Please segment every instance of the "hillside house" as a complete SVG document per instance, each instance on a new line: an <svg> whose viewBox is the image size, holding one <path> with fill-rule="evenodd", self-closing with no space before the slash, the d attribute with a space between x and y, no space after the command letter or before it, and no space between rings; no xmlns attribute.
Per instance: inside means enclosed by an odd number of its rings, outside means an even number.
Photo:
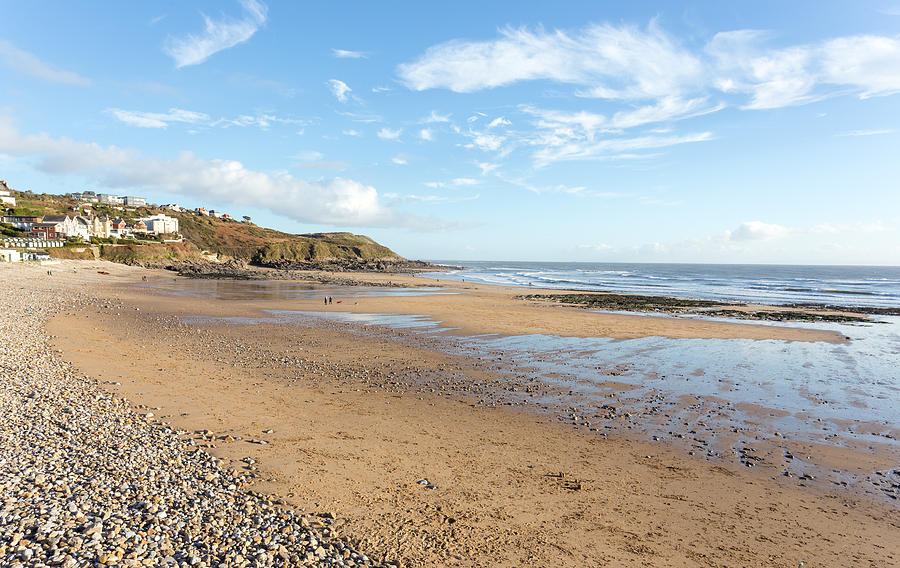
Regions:
<svg viewBox="0 0 900 568"><path fill-rule="evenodd" d="M62 215L48 215L43 217L41 225L48 223L61 225L62 230L59 236L64 236L68 238L79 237L85 240L89 240L93 236L108 238L110 235L111 224L108 218L102 219L98 217L92 216L87 217L79 215L72 216ZM47 229L41 229L41 232L46 233ZM58 238L48 236L45 238Z"/></svg>
<svg viewBox="0 0 900 568"><path fill-rule="evenodd" d="M127 226L125 220L121 218L118 218L110 222L110 236L118 238L122 238L127 236L130 234L130 230Z"/></svg>
<svg viewBox="0 0 900 568"><path fill-rule="evenodd" d="M77 200L83 201L89 203L97 203L100 201L98 196L95 192L91 191L82 191L84 192L72 194L72 197Z"/></svg>
<svg viewBox="0 0 900 568"><path fill-rule="evenodd" d="M100 202L105 204L116 205L124 205L124 199L118 196L110 194L104 194L97 194Z"/></svg>
<svg viewBox="0 0 900 568"><path fill-rule="evenodd" d="M141 207L146 206L147 203L145 197L125 196L123 199L123 204L127 207Z"/></svg>
<svg viewBox="0 0 900 568"><path fill-rule="evenodd" d="M170 217L164 214L156 214L141 219L145 224L149 232L156 234L171 234L178 233L179 226L177 218Z"/></svg>
<svg viewBox="0 0 900 568"><path fill-rule="evenodd" d="M102 238L109 238L111 235L111 222L108 216L103 218L97 216L89 218L91 222L90 231L91 236Z"/></svg>
<svg viewBox="0 0 900 568"><path fill-rule="evenodd" d="M147 233L148 231L147 225L141 220L137 220L130 228L131 232L136 233Z"/></svg>
<svg viewBox="0 0 900 568"><path fill-rule="evenodd" d="M161 209L176 212L181 212L183 208L176 204L165 204L160 206Z"/></svg>
<svg viewBox="0 0 900 568"><path fill-rule="evenodd" d="M39 222L31 225L28 235L32 237L41 239L50 240L60 239L66 237L64 230L63 223L55 222Z"/></svg>
<svg viewBox="0 0 900 568"><path fill-rule="evenodd" d="M195 210L197 214L204 216L209 216L210 212L206 209L201 207L202 208L198 208Z"/></svg>
<svg viewBox="0 0 900 568"><path fill-rule="evenodd" d="M0 222L8 224L19 229L30 230L33 224L41 222L41 217L25 216L4 216L0 218Z"/></svg>

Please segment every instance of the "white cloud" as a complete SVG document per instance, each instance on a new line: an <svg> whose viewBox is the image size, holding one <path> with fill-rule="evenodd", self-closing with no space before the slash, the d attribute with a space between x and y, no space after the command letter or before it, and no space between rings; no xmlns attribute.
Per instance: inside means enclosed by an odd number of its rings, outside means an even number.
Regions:
<svg viewBox="0 0 900 568"><path fill-rule="evenodd" d="M347 136L351 136L356 137L361 136L360 132L354 129L350 129L346 130L343 130L342 133L343 134Z"/></svg>
<svg viewBox="0 0 900 568"><path fill-rule="evenodd" d="M751 100L743 107L750 109L768 109L808 103L839 94L854 93L863 98L900 93L900 38L869 35L862 35L834 38L815 44L808 44L768 50L761 44L770 36L763 32L752 30L717 33L705 48L715 61L715 86L726 92L745 92L751 94Z"/></svg>
<svg viewBox="0 0 900 568"><path fill-rule="evenodd" d="M272 175L249 169L237 161L221 159L203 159L191 152L182 152L176 158L168 159L145 155L135 150L42 135L21 135L8 118L0 118L0 152L11 156L32 158L39 170L53 174L77 174L90 177L99 185L124 189L151 190L190 195L203 199L226 201L235 205L259 207L302 222L357 226L428 226L422 220L402 215L381 205L377 189L351 179L337 178L315 181L302 180L287 174Z"/></svg>
<svg viewBox="0 0 900 568"><path fill-rule="evenodd" d="M223 118L216 121L211 124L213 126L221 126L225 127L234 126L244 127L251 126L256 126L263 130L267 129L274 123L285 124L302 125L306 124L306 121L298 119L278 117L277 115L263 113L254 115L241 115L232 119ZM302 129L299 134L303 133Z"/></svg>
<svg viewBox="0 0 900 568"><path fill-rule="evenodd" d="M483 162L476 163L481 170L481 175L486 175L490 173L500 167L500 164Z"/></svg>
<svg viewBox="0 0 900 568"><path fill-rule="evenodd" d="M626 129L646 124L683 119L716 112L725 108L723 104L713 105L707 105L707 98L683 99L676 97L662 97L656 104L639 107L633 110L617 112L610 121L609 125L613 128Z"/></svg>
<svg viewBox="0 0 900 568"><path fill-rule="evenodd" d="M408 163L408 159L406 155L402 154L397 154L392 158L392 162L395 164L400 165L407 165Z"/></svg>
<svg viewBox="0 0 900 568"><path fill-rule="evenodd" d="M373 87L371 90L372 93L380 93L387 92L391 91L391 88L387 87L380 86L378 87Z"/></svg>
<svg viewBox="0 0 900 568"><path fill-rule="evenodd" d="M771 35L761 30L739 30L716 33L703 49L692 50L678 43L652 19L645 30L629 25L592 24L574 31L518 28L501 29L498 38L485 41L451 41L428 48L416 61L399 65L396 71L404 84L412 90L443 88L463 93L505 86L523 81L544 80L573 85L578 96L620 100L704 100L714 89L726 94L750 96L740 104L747 109L767 109L804 104L840 94L854 93L862 98L900 93L900 37L871 35L837 37L817 43L771 48L764 45Z"/></svg>
<svg viewBox="0 0 900 568"><path fill-rule="evenodd" d="M70 71L56 69L42 61L36 56L26 51L19 49L6 40L0 40L0 59L6 66L22 73L36 78L55 83L83 86L88 86L92 84L90 80Z"/></svg>
<svg viewBox="0 0 900 568"><path fill-rule="evenodd" d="M604 252L609 251L614 249L614 247L608 244L604 243L599 243L597 244L586 244L578 245L578 249L585 249L594 251L599 252Z"/></svg>
<svg viewBox="0 0 900 568"><path fill-rule="evenodd" d="M434 137L433 130L426 128L419 131L419 138L425 141L433 141Z"/></svg>
<svg viewBox="0 0 900 568"><path fill-rule="evenodd" d="M837 136L844 137L854 137L867 136L880 135L893 134L895 131L891 129L871 129L869 130L855 130L837 134Z"/></svg>
<svg viewBox="0 0 900 568"><path fill-rule="evenodd" d="M332 51L333 56L337 58L345 58L356 59L367 58L367 56L364 52L338 49L333 48Z"/></svg>
<svg viewBox="0 0 900 568"><path fill-rule="evenodd" d="M506 139L504 136L485 134L476 134L472 136L473 145L484 151L496 151L500 149Z"/></svg>
<svg viewBox="0 0 900 568"><path fill-rule="evenodd" d="M494 128L500 126L508 126L512 123L504 117L500 116L489 123L488 128Z"/></svg>
<svg viewBox="0 0 900 568"><path fill-rule="evenodd" d="M301 161L315 161L320 160L324 158L324 154L318 151L310 150L302 151L297 153L294 157Z"/></svg>
<svg viewBox="0 0 900 568"><path fill-rule="evenodd" d="M210 117L203 113L174 108L165 113L157 113L125 110L112 108L106 110L119 120L130 125L145 128L166 128L170 122L177 122L191 124L205 123L209 121Z"/></svg>
<svg viewBox="0 0 900 568"><path fill-rule="evenodd" d="M730 240L735 241L766 240L770 240L784 237L790 233L791 229L775 224L770 224L759 221L743 222L737 229L729 233Z"/></svg>
<svg viewBox="0 0 900 568"><path fill-rule="evenodd" d="M661 136L654 135L625 138L613 138L605 139L594 142L584 142L570 141L554 146L548 145L535 151L532 155L536 167L542 167L558 161L598 159L621 157L638 157L629 153L650 149L655 149L696 142L708 141L713 139L711 132L702 132L683 135Z"/></svg>
<svg viewBox="0 0 900 568"><path fill-rule="evenodd" d="M435 181L429 182L424 182L426 186L434 189L441 188L471 186L478 185L482 182L478 180L470 178L455 178L450 181L446 182Z"/></svg>
<svg viewBox="0 0 900 568"><path fill-rule="evenodd" d="M327 84L329 85L335 97L341 102L346 102L348 99L348 93L352 91L352 90L347 84L342 81L335 79L330 79Z"/></svg>
<svg viewBox="0 0 900 568"><path fill-rule="evenodd" d="M508 85L519 81L544 79L588 87L580 94L603 98L644 98L677 94L687 86L698 81L702 73L702 66L698 58L681 47L652 21L645 31L632 26L591 25L574 32L505 28L500 31L500 39L478 42L452 41L431 47L415 62L400 65L397 70L402 81L411 89L445 88L458 92L469 92Z"/></svg>
<svg viewBox="0 0 900 568"><path fill-rule="evenodd" d="M214 20L203 14L205 29L201 34L191 34L183 38L169 38L164 46L164 50L175 62L178 68L202 63L215 53L233 47L250 39L262 25L266 22L268 9L266 5L256 0L240 0L244 13L242 19L228 18Z"/></svg>
<svg viewBox="0 0 900 568"><path fill-rule="evenodd" d="M402 132L402 129L396 129L396 130L384 127L377 132L377 136L382 139L387 140L397 140L400 136Z"/></svg>
<svg viewBox="0 0 900 568"><path fill-rule="evenodd" d="M450 122L450 114L442 115L438 113L433 109L430 114L426 117L421 120L422 123L445 123Z"/></svg>
<svg viewBox="0 0 900 568"><path fill-rule="evenodd" d="M480 194L462 197L453 197L433 195L426 195L408 194L404 196L400 196L399 194L386 194L385 197L392 197L399 202L435 203L455 203L476 200L480 198Z"/></svg>
<svg viewBox="0 0 900 568"><path fill-rule="evenodd" d="M860 35L833 39L825 43L820 50L822 74L822 81L836 85L853 87L859 90L862 98L900 93L900 37L887 37L868 35Z"/></svg>
<svg viewBox="0 0 900 568"><path fill-rule="evenodd" d="M341 111L337 111L338 115L347 117L356 122L365 123L371 123L382 122L383 118L379 115L369 114L363 114L351 112Z"/></svg>
<svg viewBox="0 0 900 568"><path fill-rule="evenodd" d="M518 110L534 118L535 132L522 135L517 144L535 148L532 155L535 167L543 167L553 162L578 159L598 159L638 157L648 157L647 153L635 153L643 150L660 148L689 142L712 139L712 134L708 132L685 135L660 136L669 133L671 129L654 129L650 135L628 138L622 136L624 130L655 122L680 120L717 111L723 107L707 105L705 98L684 100L673 97L663 97L657 103L619 112L608 118L604 115L585 111L566 111L542 109L527 105L521 105Z"/></svg>
<svg viewBox="0 0 900 568"><path fill-rule="evenodd" d="M183 109L173 108L167 112L161 113L127 110L112 108L105 110L123 123L133 126L147 128L165 128L172 123L181 123L214 127L219 126L226 128L232 126L246 127L253 126L266 130L274 123L296 125L303 125L307 122L300 119L280 117L273 114L263 113L252 115L241 115L235 118L221 118L214 120L207 114Z"/></svg>

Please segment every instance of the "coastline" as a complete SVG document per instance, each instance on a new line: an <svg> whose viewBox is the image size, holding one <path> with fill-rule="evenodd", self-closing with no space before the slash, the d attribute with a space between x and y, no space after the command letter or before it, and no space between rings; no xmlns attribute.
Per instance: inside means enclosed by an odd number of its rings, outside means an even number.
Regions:
<svg viewBox="0 0 900 568"><path fill-rule="evenodd" d="M174 296L133 285L143 270L109 267L110 276L97 275L86 261L80 279L103 287L90 292L110 299L111 308L69 312L52 320L56 347L85 374L102 380L108 389L150 409L177 428L212 431L197 442L235 467L248 455L257 462L265 480L257 489L279 493L292 505L310 511L330 509L344 519L338 525L387 557L400 556L410 565L579 565L604 562L624 565L820 563L842 564L847 549L856 549L859 563L892 563L900 552L889 537L900 525L897 509L867 497L811 483L801 488L769 467L746 469L684 457L684 453L662 445L621 438L608 439L507 406L478 406L479 391L497 387L501 379L492 364L440 353L412 343L351 334L325 323L300 328L271 324L252 326L184 325L182 314L258 316L261 309L323 310L318 300L217 301L209 298ZM839 334L772 326L588 313L578 309L528 305L510 297L522 290L445 283L463 294L402 297L355 297L327 307L332 312L426 314L463 334L516 332L596 335L621 338L650 336L767 339L843 342ZM420 278L389 275L390 283L423 285ZM352 275L375 282L379 275ZM170 279L170 275L151 273L151 278ZM877 467L871 458L859 467Z"/></svg>

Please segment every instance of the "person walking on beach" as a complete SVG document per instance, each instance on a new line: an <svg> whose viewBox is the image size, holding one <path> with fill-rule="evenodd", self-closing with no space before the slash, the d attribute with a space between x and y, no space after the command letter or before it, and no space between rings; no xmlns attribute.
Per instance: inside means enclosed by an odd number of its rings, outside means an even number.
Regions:
<svg viewBox="0 0 900 568"><path fill-rule="evenodd" d="M326 297L328 296L324 297L324 304L327 305L328 305L328 297Z"/></svg>

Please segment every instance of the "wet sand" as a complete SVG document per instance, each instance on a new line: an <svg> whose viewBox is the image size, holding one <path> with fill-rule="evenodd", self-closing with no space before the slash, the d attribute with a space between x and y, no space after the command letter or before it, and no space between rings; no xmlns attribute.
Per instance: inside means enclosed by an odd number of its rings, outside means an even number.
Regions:
<svg viewBox="0 0 900 568"><path fill-rule="evenodd" d="M345 532L357 536L367 547L411 566L519 566L650 565L654 566L895 565L900 557L898 509L867 495L781 476L775 467L747 468L689 457L678 448L615 436L606 438L510 405L484 407L484 393L502 390L504 377L492 362L441 353L400 337L352 334L326 322L313 327L274 325L236 326L183 324L180 316L189 314L257 316L259 308L324 309L319 300L248 302L179 297L113 284L137 280L135 270L110 266L108 278L82 271L77 278L94 287L91 292L111 297L109 309L60 316L49 324L59 349L86 374L108 381L109 388L186 431L209 430L199 441L240 469L246 456L256 459L261 480L256 489L276 492L301 509L336 512ZM612 337L632 337L667 331L674 337L778 337L799 341L843 341L839 334L751 325L586 313L577 309L522 305L507 292L479 288L469 301L465 295L343 299L327 309L428 314L466 332L534 331L589 336L606 329ZM882 456L835 452L833 458L868 470L890 466Z"/></svg>

